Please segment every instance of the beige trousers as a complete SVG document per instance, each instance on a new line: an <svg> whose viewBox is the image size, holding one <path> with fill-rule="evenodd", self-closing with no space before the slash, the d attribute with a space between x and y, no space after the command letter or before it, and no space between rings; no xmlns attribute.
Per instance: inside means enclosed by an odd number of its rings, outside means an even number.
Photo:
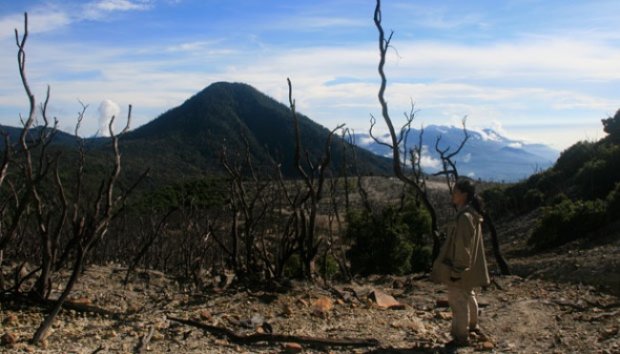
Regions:
<svg viewBox="0 0 620 354"><path fill-rule="evenodd" d="M448 299L452 312L452 320L451 335L455 340L463 342L468 340L469 329L476 329L478 322L478 304L473 289L465 289L454 287L448 287Z"/></svg>

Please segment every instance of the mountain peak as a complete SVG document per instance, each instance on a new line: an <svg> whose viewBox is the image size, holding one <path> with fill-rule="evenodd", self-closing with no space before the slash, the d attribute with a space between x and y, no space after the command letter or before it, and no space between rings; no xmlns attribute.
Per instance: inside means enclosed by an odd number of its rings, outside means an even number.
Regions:
<svg viewBox="0 0 620 354"><path fill-rule="evenodd" d="M297 173L294 167L295 133L290 108L245 83L215 82L191 97L181 105L170 110L149 123L127 134L125 145L135 145L132 149L149 150L149 154L165 156L175 155L171 160L181 158L203 170L221 170L220 153L224 147L233 156L244 156L247 143L255 165L273 168L273 160L282 163L282 173L294 177ZM314 162L322 155L330 131L301 114L297 114L303 147ZM390 162L361 149L357 153L361 160L364 155L365 164L363 168L370 173L379 174L390 173ZM343 149L334 147L332 151L335 170L343 159L340 155ZM334 137L334 144L341 141Z"/></svg>

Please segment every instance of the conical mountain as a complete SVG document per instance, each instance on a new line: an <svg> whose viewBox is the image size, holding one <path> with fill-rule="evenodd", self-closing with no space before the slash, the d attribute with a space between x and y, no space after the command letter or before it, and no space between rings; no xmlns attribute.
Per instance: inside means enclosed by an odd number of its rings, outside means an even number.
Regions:
<svg viewBox="0 0 620 354"><path fill-rule="evenodd" d="M168 111L149 123L127 134L121 142L125 164L131 170L136 171L147 166L151 167L151 175L156 180L170 181L224 171L220 159L221 150L225 147L231 159L241 160L245 154L246 148L245 139L256 167L273 168L273 161L279 163L285 176L293 177L297 175L294 165L295 140L292 116L289 108L246 84L219 82L209 86L179 106ZM307 151L312 161L317 161L322 154L329 130L298 113L303 150ZM357 158L361 173L390 174L390 161L362 149L356 148ZM343 160L341 139L335 136L332 145L332 169L338 171Z"/></svg>

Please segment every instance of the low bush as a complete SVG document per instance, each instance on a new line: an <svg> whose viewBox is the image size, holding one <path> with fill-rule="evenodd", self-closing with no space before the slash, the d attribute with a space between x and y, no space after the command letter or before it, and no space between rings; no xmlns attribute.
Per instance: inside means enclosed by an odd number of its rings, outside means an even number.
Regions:
<svg viewBox="0 0 620 354"><path fill-rule="evenodd" d="M609 193L606 199L607 205L607 214L610 221L614 221L615 220L620 219L620 182L616 184L614 189Z"/></svg>
<svg viewBox="0 0 620 354"><path fill-rule="evenodd" d="M536 208L542 205L544 201L545 197L543 193L540 190L536 189L531 189L526 192L526 193L524 197L525 201L525 205L527 209L531 210Z"/></svg>
<svg viewBox="0 0 620 354"><path fill-rule="evenodd" d="M318 269L321 275L325 279L332 279L337 276L340 272L339 266L337 261L332 254L325 254L318 258Z"/></svg>
<svg viewBox="0 0 620 354"><path fill-rule="evenodd" d="M366 210L352 213L348 216L349 224L345 235L352 243L351 247L347 254L350 261L352 273L364 275L375 274L404 274L414 271L428 270L431 262L430 252L427 248L428 241L427 237L430 233L430 217L427 212L412 201L401 210L393 206L386 207L379 211L373 213Z"/></svg>
<svg viewBox="0 0 620 354"><path fill-rule="evenodd" d="M528 241L528 243L538 249L546 249L557 246L576 239L586 237L593 231L604 225L606 220L606 203L600 200L588 201L583 201L579 200L575 202L566 199L552 206L545 207L542 216Z"/></svg>
<svg viewBox="0 0 620 354"><path fill-rule="evenodd" d="M555 165L554 169L563 173L564 176L568 176L577 172L581 166L595 155L595 144L590 142L580 141L562 152Z"/></svg>

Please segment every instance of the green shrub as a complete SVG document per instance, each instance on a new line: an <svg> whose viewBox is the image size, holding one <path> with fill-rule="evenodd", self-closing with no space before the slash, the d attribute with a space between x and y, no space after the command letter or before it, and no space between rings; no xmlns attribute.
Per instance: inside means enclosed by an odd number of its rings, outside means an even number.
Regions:
<svg viewBox="0 0 620 354"><path fill-rule="evenodd" d="M551 199L547 202L550 206L554 206L562 203L568 201L570 202L570 200L567 195L563 193L559 193L550 198Z"/></svg>
<svg viewBox="0 0 620 354"><path fill-rule="evenodd" d="M594 197L600 196L602 192L608 191L602 180L606 178L607 162L598 158L587 162L579 170L575 178L576 183L581 187L581 195L586 199L591 199Z"/></svg>
<svg viewBox="0 0 620 354"><path fill-rule="evenodd" d="M353 244L348 253L353 273L362 275L377 274L405 274L411 270L410 259L412 246L406 235L408 231L407 225L397 222L394 208L388 208L379 215L374 215L366 211L349 214L349 224L346 233L348 239L353 240Z"/></svg>
<svg viewBox="0 0 620 354"><path fill-rule="evenodd" d="M547 195L553 194L557 192L557 190L561 189L567 178L565 175L553 169L551 169L542 173L540 179L537 181L536 188L542 192Z"/></svg>
<svg viewBox="0 0 620 354"><path fill-rule="evenodd" d="M217 178L206 178L164 186L152 191L144 193L136 198L133 207L140 211L165 210L172 208L190 207L194 207L202 209L213 208L221 208L226 204L228 185L226 180Z"/></svg>
<svg viewBox="0 0 620 354"><path fill-rule="evenodd" d="M586 162L579 170L575 178L575 182L580 188L582 198L589 200L599 198L604 198L620 179L620 168L617 167L620 165L620 146L608 144L600 144L597 148L596 157Z"/></svg>
<svg viewBox="0 0 620 354"><path fill-rule="evenodd" d="M301 278L303 273L301 258L299 254L293 254L288 259L285 264L283 268L283 276L290 279L293 278Z"/></svg>
<svg viewBox="0 0 620 354"><path fill-rule="evenodd" d="M542 205L544 200L544 195L540 190L536 189L531 189L526 192L526 193L524 197L525 201L525 205L527 209L531 210L536 208Z"/></svg>
<svg viewBox="0 0 620 354"><path fill-rule="evenodd" d="M609 117L606 119L602 119L602 123L604 127L604 131L609 135L609 139L614 142L620 142L620 109L615 113L614 117Z"/></svg>
<svg viewBox="0 0 620 354"><path fill-rule="evenodd" d="M346 238L352 241L352 245L347 255L351 263L351 269L354 274L368 275L373 274L404 274L414 271L427 270L430 266L430 258L425 247L428 242L426 238L430 233L430 215L412 200L401 211L391 205L376 213L371 213L365 210L351 213L348 217L349 224L346 233Z"/></svg>
<svg viewBox="0 0 620 354"><path fill-rule="evenodd" d="M318 262L319 271L321 275L324 279L331 279L335 277L339 272L339 266L337 261L332 254L324 254L323 256L319 257Z"/></svg>
<svg viewBox="0 0 620 354"><path fill-rule="evenodd" d="M587 161L594 156L594 144L586 141L580 141L562 152L555 165L554 169L562 172L564 176L569 176L577 172L583 165Z"/></svg>
<svg viewBox="0 0 620 354"><path fill-rule="evenodd" d="M485 203L486 209L491 212L493 216L500 217L505 215L509 210L509 197L504 188L500 187L494 187L484 190L482 193L482 197Z"/></svg>
<svg viewBox="0 0 620 354"><path fill-rule="evenodd" d="M606 213L605 203L601 200L587 201L580 201L573 202L569 200L565 200L555 205L545 207L542 216L528 241L529 244L539 249L545 249L560 245L579 238L587 237L589 233L601 227L605 223Z"/></svg>
<svg viewBox="0 0 620 354"><path fill-rule="evenodd" d="M607 214L610 221L620 219L620 182L615 185L615 187L608 195L606 199L607 203Z"/></svg>
<svg viewBox="0 0 620 354"><path fill-rule="evenodd" d="M430 270L432 262L432 247L418 244L414 244L411 256L411 272L425 272Z"/></svg>

